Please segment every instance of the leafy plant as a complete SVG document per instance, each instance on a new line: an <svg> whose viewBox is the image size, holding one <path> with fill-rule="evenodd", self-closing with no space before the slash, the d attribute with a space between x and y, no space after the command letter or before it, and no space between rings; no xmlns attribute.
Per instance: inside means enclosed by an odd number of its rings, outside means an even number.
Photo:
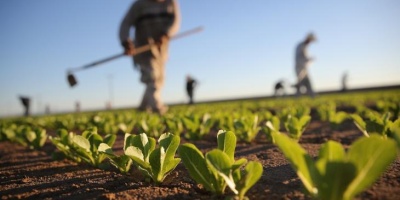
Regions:
<svg viewBox="0 0 400 200"><path fill-rule="evenodd" d="M279 131L280 129L280 121L279 117L275 116L272 116L269 121L266 122L265 126L262 126L263 132L266 134L267 140L272 142L273 144L274 142L271 132L272 134L272 131Z"/></svg>
<svg viewBox="0 0 400 200"><path fill-rule="evenodd" d="M148 138L146 134L143 133L139 135L131 135L127 134L125 137L125 155L132 159L137 166L139 170L143 172L144 175L150 178L157 184L162 183L166 176L175 169L175 168L179 163L181 159L179 158L175 158L175 154L180 142L180 137L167 133L162 134L158 140L159 145L156 149L156 142L154 138Z"/></svg>
<svg viewBox="0 0 400 200"><path fill-rule="evenodd" d="M49 136L49 140L53 143L58 150L60 150L61 154L54 152L52 156L53 156L54 159L62 158L60 157L64 156L76 162L81 162L81 158L80 157L74 149L73 144L72 138L74 137L74 133L70 132L70 133L65 129L58 129L56 132L57 137L55 137Z"/></svg>
<svg viewBox="0 0 400 200"><path fill-rule="evenodd" d="M97 128L93 127L94 128L90 128L82 133L82 135L73 135L72 138L72 146L71 146L75 154L76 154L84 161L91 165L96 167L100 167L101 162L107 157L104 154L98 151L99 145L104 142L105 143L111 147L114 143L116 138L116 134L109 134L104 137L104 138L97 133Z"/></svg>
<svg viewBox="0 0 400 200"><path fill-rule="evenodd" d="M183 124L186 130L185 137L186 138L190 140L196 140L200 139L204 137L204 135L209 134L210 130L215 123L214 119L213 121L210 114L206 113L202 115L200 114L193 114L185 116L182 119Z"/></svg>
<svg viewBox="0 0 400 200"><path fill-rule="evenodd" d="M258 115L246 115L234 120L234 130L240 140L245 140L243 141L249 142L253 141L256 136L261 128L258 125Z"/></svg>
<svg viewBox="0 0 400 200"><path fill-rule="evenodd" d="M243 199L247 191L258 181L262 174L263 169L261 164L257 162L249 162L241 171L241 167L246 164L247 160L243 158L235 161L234 156L236 145L236 137L233 132L219 131L217 136L218 148L210 151L204 155L201 152L195 145L189 143L183 144L179 147L178 151L186 168L189 172L190 176L198 183L202 185L207 190L218 195L223 194L227 185L240 199Z"/></svg>
<svg viewBox="0 0 400 200"><path fill-rule="evenodd" d="M309 115L303 116L300 118L294 117L290 115L289 115L287 119L288 120L284 122L284 125L287 131L288 131L289 137L298 141L303 133L310 122L311 121L311 117Z"/></svg>
<svg viewBox="0 0 400 200"><path fill-rule="evenodd" d="M181 119L182 118L176 117L178 118L172 117L167 117L166 116L165 121L167 128L168 131L171 132L176 133L174 134L179 135L183 132L184 128L183 123Z"/></svg>
<svg viewBox="0 0 400 200"><path fill-rule="evenodd" d="M23 146L28 147L31 149L40 149L45 143L48 137L45 129L42 128L34 125L22 125L18 126L15 124L9 124L8 126L4 125L1 127L0 134L0 138L2 138L2 140L9 140L9 141L17 143Z"/></svg>
<svg viewBox="0 0 400 200"><path fill-rule="evenodd" d="M333 141L329 141L322 145L317 160L314 162L311 156L297 143L291 140L285 135L273 132L273 136L276 142L276 144L290 162L292 167L296 172L308 193L314 197L320 199L342 199L346 200L353 199L356 195L364 190L372 184L385 170L396 157L396 143L392 140L386 140L373 134L370 138L364 137L354 142L346 154L341 144Z"/></svg>
<svg viewBox="0 0 400 200"><path fill-rule="evenodd" d="M165 128L166 128L164 123L162 120L158 115L154 114L147 114L140 120L138 120L135 126L136 127L138 132L142 133L146 133L150 136L154 137L158 137L164 132Z"/></svg>
<svg viewBox="0 0 400 200"><path fill-rule="evenodd" d="M27 146L32 149L40 149L45 143L48 137L45 129L38 127L26 127L22 129L22 131L21 135L24 135L26 139Z"/></svg>
<svg viewBox="0 0 400 200"><path fill-rule="evenodd" d="M389 112L381 116L379 115L370 115L368 119L365 120L358 115L359 114L353 114L349 116L353 119L354 123L363 134L368 137L372 134L376 134L380 135L385 138L394 136L393 135L394 129L399 128L400 126L400 119L393 121L390 120L390 114Z"/></svg>

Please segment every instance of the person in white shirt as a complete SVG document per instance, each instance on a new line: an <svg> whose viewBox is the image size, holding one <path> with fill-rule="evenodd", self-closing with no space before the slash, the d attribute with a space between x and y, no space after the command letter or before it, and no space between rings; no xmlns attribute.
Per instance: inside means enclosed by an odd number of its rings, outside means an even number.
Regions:
<svg viewBox="0 0 400 200"><path fill-rule="evenodd" d="M307 49L307 48L312 42L316 41L316 37L313 33L309 33L306 37L304 41L300 42L297 46L295 52L295 69L297 77L297 83L295 86L297 91L295 95L299 95L303 93L302 91L304 88L309 96L313 97L315 96L308 74L308 68L314 59L308 56Z"/></svg>

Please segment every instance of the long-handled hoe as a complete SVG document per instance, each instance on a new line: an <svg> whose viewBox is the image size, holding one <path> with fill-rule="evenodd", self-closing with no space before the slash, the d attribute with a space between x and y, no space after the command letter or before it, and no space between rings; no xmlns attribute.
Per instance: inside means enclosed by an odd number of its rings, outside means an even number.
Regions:
<svg viewBox="0 0 400 200"><path fill-rule="evenodd" d="M74 72L91 68L112 60L125 56L124 52L119 54L115 55L114 55L94 62L80 67L75 68L71 68L67 70L67 80L71 88L77 84L77 81L73 73ZM198 28L191 29L180 33L171 38L171 40L173 40L185 37L199 32L203 30L203 27L196 27ZM152 43L139 47L135 49L135 55L145 52L151 49L155 44L150 44Z"/></svg>

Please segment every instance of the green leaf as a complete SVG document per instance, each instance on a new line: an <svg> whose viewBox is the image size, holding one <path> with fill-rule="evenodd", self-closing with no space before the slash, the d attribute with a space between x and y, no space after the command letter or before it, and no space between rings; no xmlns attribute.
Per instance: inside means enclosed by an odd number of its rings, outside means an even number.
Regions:
<svg viewBox="0 0 400 200"><path fill-rule="evenodd" d="M349 150L348 154L348 158L349 162L354 163L357 169L357 175L351 183L347 189L344 195L344 199L352 199L356 195L361 192L366 188L370 186L385 170L393 161L396 157L397 153L396 144L393 140L386 140L376 135L372 135L368 138L362 138L353 143Z"/></svg>
<svg viewBox="0 0 400 200"><path fill-rule="evenodd" d="M114 134L109 134L105 136L103 142L109 145L110 146L111 146L115 143L116 137L116 135Z"/></svg>
<svg viewBox="0 0 400 200"><path fill-rule="evenodd" d="M261 163L250 161L246 166L243 172L242 173L241 180L236 184L236 188L239 193L239 199L243 199L245 195L246 192L261 178L263 170Z"/></svg>
<svg viewBox="0 0 400 200"><path fill-rule="evenodd" d="M163 137L164 133L162 136L163 139L159 139L159 144L161 148L165 149L165 156L164 161L162 165L161 172L163 177L164 177L170 172L179 164L180 160L179 158L174 158L180 143L180 138L179 136L168 133Z"/></svg>
<svg viewBox="0 0 400 200"><path fill-rule="evenodd" d="M232 171L234 171L238 169L242 166L247 163L247 159L243 158L240 159L235 161L232 165Z"/></svg>
<svg viewBox="0 0 400 200"><path fill-rule="evenodd" d="M274 132L272 132L273 138L275 139L275 143L283 153L290 163L291 163L292 167L296 172L303 184L309 193L315 195L317 192L314 180L312 180L317 178L316 172L317 173L312 159L302 147L296 142L292 140L285 135Z"/></svg>
<svg viewBox="0 0 400 200"><path fill-rule="evenodd" d="M369 135L366 129L366 124L364 120L357 114L352 114L351 113L350 118L352 118L354 123L361 132L367 137L369 137Z"/></svg>
<svg viewBox="0 0 400 200"><path fill-rule="evenodd" d="M345 160L345 152L341 144L337 142L331 141L327 141L329 142L324 143L321 147L316 165L321 175L323 175L327 173L325 171L326 163L331 162L340 162Z"/></svg>
<svg viewBox="0 0 400 200"><path fill-rule="evenodd" d="M109 145L105 143L101 143L98 148L98 150L99 152L107 154L107 156L114 157L112 158L117 157L114 154L114 153L112 149Z"/></svg>
<svg viewBox="0 0 400 200"><path fill-rule="evenodd" d="M216 191L213 185L214 181L212 177L211 173L208 168L204 157L200 150L196 149L198 148L192 144L188 143L184 144L183 144L178 148L178 152L181 158L184 165L188 171L191 177L198 183L203 185L205 189L209 191L214 192Z"/></svg>
<svg viewBox="0 0 400 200"><path fill-rule="evenodd" d="M83 149L88 152L91 152L90 145L89 141L85 138L82 136L78 135L74 135L73 139L73 143L79 147Z"/></svg>
<svg viewBox="0 0 400 200"><path fill-rule="evenodd" d="M143 159L147 162L149 162L149 156L151 152L155 149L156 143L156 142L154 138L148 138L146 134L144 133L142 133L142 134L134 136L131 141L133 146L139 148L141 151L143 155Z"/></svg>
<svg viewBox="0 0 400 200"><path fill-rule="evenodd" d="M165 155L165 151L163 147L158 147L160 148L157 148L153 151L151 153L149 157L149 162L151 167L151 171L149 172L154 176L150 177L154 179L152 180L157 183L161 183L164 178L162 171L163 163L164 165Z"/></svg>
<svg viewBox="0 0 400 200"><path fill-rule="evenodd" d="M301 127L301 133L305 131L306 127L307 127L311 120L311 117L308 115L304 116L302 116L299 121L299 123Z"/></svg>
<svg viewBox="0 0 400 200"><path fill-rule="evenodd" d="M209 152L205 155L207 164L209 168L214 175L217 181L217 185L216 186L217 192L222 193L223 193L224 190L226 186L225 187L226 183L235 194L238 194L238 191L236 189L236 185L233 179L231 172L232 165L233 163L230 159L228 155L222 151L218 149L214 149Z"/></svg>
<svg viewBox="0 0 400 200"><path fill-rule="evenodd" d="M125 151L125 155L126 155L131 158L134 162L144 169L150 172L151 172L151 167L149 163L145 161L145 157L144 157L143 153L140 148L133 146L129 146Z"/></svg>
<svg viewBox="0 0 400 200"><path fill-rule="evenodd" d="M397 143L398 148L400 149L400 127L392 127L391 132L392 130L392 137ZM400 123L400 120L398 120L399 121Z"/></svg>
<svg viewBox="0 0 400 200"><path fill-rule="evenodd" d="M236 145L236 137L234 133L230 131L228 131L220 130L217 135L218 149L219 149L227 154L231 160L231 162L234 162L234 156Z"/></svg>
<svg viewBox="0 0 400 200"><path fill-rule="evenodd" d="M356 168L354 164L341 161L329 161L323 166L324 172L321 176L318 182L318 198L323 199L331 200L344 199L343 196L344 193L350 183L356 175Z"/></svg>
<svg viewBox="0 0 400 200"><path fill-rule="evenodd" d="M29 142L33 142L36 138L36 133L33 131L27 131L25 132L26 138Z"/></svg>
<svg viewBox="0 0 400 200"><path fill-rule="evenodd" d="M175 157L176 151L178 149L180 142L180 137L178 136L174 136L173 134L167 133L163 133L159 139L159 146L164 148L165 150L165 156L167 160L171 159Z"/></svg>

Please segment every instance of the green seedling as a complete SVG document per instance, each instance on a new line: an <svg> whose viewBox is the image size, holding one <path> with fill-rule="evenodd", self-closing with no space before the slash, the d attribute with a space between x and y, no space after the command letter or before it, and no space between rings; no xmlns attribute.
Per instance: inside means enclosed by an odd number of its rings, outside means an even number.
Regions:
<svg viewBox="0 0 400 200"><path fill-rule="evenodd" d="M159 145L156 149L156 139L149 137L144 133L143 133L139 135L127 135L125 138L125 155L132 159L137 166L140 171L146 176L150 178L157 184L162 183L166 176L175 169L175 168L179 163L181 159L179 158L175 158L175 154L180 142L180 137L167 133L162 134L158 140Z"/></svg>
<svg viewBox="0 0 400 200"><path fill-rule="evenodd" d="M25 127L22 131L20 135L24 135L26 139L27 146L32 149L39 149L44 146L45 143L48 137L45 129L37 127L29 128L31 127Z"/></svg>
<svg viewBox="0 0 400 200"><path fill-rule="evenodd" d="M74 137L74 133L70 132L70 133L65 129L58 129L56 133L56 137L49 136L50 140L61 153L61 154L54 152L52 156L55 159L66 157L69 159L79 163L81 160L80 156L74 151L72 138Z"/></svg>
<svg viewBox="0 0 400 200"><path fill-rule="evenodd" d="M165 126L161 119L158 115L150 114L152 115L146 115L146 117L138 121L137 122L135 126L138 130L138 132L145 133L152 137L159 137L164 131L166 127Z"/></svg>
<svg viewBox="0 0 400 200"><path fill-rule="evenodd" d="M290 115L289 115L287 119L288 120L284 122L284 125L288 133L289 137L297 141L299 140L306 128L310 122L311 121L311 117L309 115L305 116L303 116L300 118L294 117Z"/></svg>
<svg viewBox="0 0 400 200"><path fill-rule="evenodd" d="M386 140L373 134L370 138L364 137L358 140L352 144L347 153L345 151L341 144L333 141L329 141L322 145L316 162L312 158L300 145L283 134L272 132L276 144L290 162L292 167L296 172L303 184L307 192L316 199L334 200L338 199L348 200L352 199L358 194L374 183L374 182L396 158L396 143L392 140Z"/></svg>
<svg viewBox="0 0 400 200"><path fill-rule="evenodd" d="M384 138L390 137L393 138L393 133L395 128L400 128L400 119L393 121L390 120L390 113L387 113L381 116L379 115L370 115L368 119L365 120L358 115L359 114L354 114L350 115L350 116L354 123L363 134L367 137L368 137L372 134L376 134L380 135Z"/></svg>
<svg viewBox="0 0 400 200"><path fill-rule="evenodd" d="M243 158L235 161L234 156L236 145L236 137L233 132L219 131L217 138L218 144L218 148L210 151L204 155L195 145L188 143L181 145L178 150L179 153L185 166L193 180L202 185L207 190L218 195L224 194L226 186L241 199L244 199L246 192L258 181L262 174L263 169L261 164L257 162L250 162L242 169L240 168L247 163L247 160Z"/></svg>
<svg viewBox="0 0 400 200"><path fill-rule="evenodd" d="M278 116L272 116L269 121L266 122L265 126L262 127L263 131L266 135L268 141L271 141L273 144L274 142L272 135L272 132L275 131L279 131L280 129L280 120Z"/></svg>
<svg viewBox="0 0 400 200"><path fill-rule="evenodd" d="M184 126L186 130L185 137L186 138L190 140L198 140L202 138L207 134L209 134L210 130L216 122L212 119L210 114L207 113L202 115L198 114L193 114L183 117L182 120Z"/></svg>
<svg viewBox="0 0 400 200"><path fill-rule="evenodd" d="M258 115L246 115L234 120L234 130L237 135L239 138L239 139L250 143L250 142L254 140L258 133L261 128L258 125Z"/></svg>
<svg viewBox="0 0 400 200"><path fill-rule="evenodd" d="M14 124L12 124L8 126L1 127L1 132L2 138L6 139L12 142L14 142L31 149L39 149L44 146L48 136L47 135L46 130L37 126L27 125L22 125L18 126Z"/></svg>
<svg viewBox="0 0 400 200"><path fill-rule="evenodd" d="M183 122L182 122L181 118L174 118L170 117L172 118L165 118L165 122L167 127L167 130L170 132L177 133L175 134L180 135L184 130Z"/></svg>
<svg viewBox="0 0 400 200"><path fill-rule="evenodd" d="M95 128L90 128L82 133L82 135L73 135L72 140L72 148L75 153L84 161L89 164L96 167L101 167L100 165L102 162L106 157L103 153L99 152L98 148L101 143L105 143L111 147L114 143L116 138L116 134L110 134L106 135L103 140L103 137L97 133L97 129Z"/></svg>

